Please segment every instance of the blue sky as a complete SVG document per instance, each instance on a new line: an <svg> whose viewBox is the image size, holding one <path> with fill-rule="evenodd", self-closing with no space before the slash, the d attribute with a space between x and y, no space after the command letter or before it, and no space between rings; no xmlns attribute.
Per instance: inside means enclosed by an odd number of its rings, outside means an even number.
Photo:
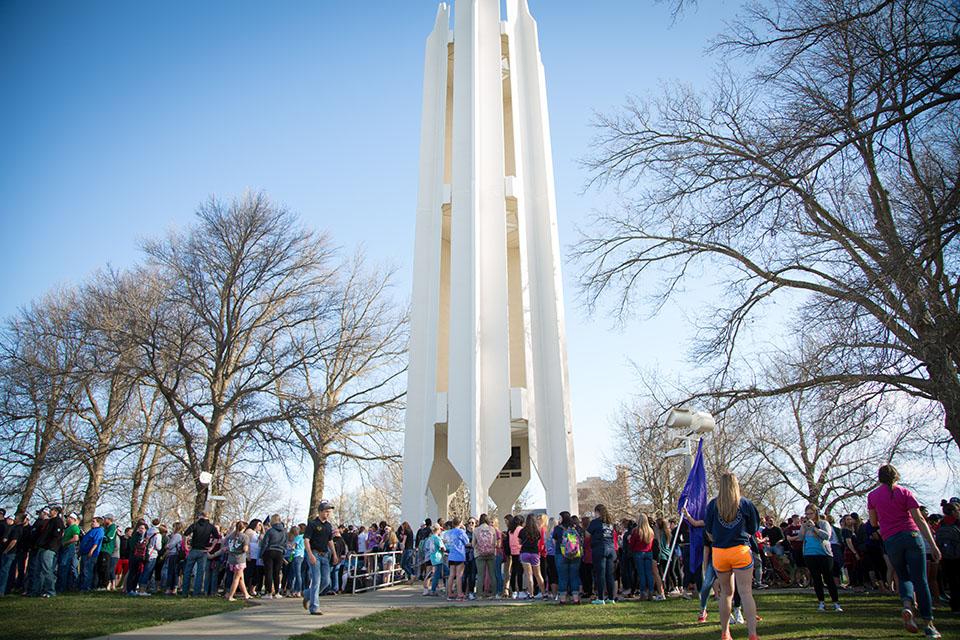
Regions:
<svg viewBox="0 0 960 640"><path fill-rule="evenodd" d="M139 258L138 241L189 223L196 205L212 193L227 198L248 188L261 189L300 214L307 224L326 230L348 251L362 242L371 258L399 266L398 292L407 297L412 261L424 41L432 26L437 4L434 0L394 0L287 2L32 2L0 1L0 253L0 315L7 315L54 286L75 283L103 265L128 266ZM705 45L737 8L734 2L709 2L673 24L667 6L648 0L529 0L538 23L548 91L562 247L568 248L592 209L605 206L613 194L582 191L586 175L578 162L589 151L592 112L614 109L628 95L656 93L661 82L676 79L695 85L705 84L716 61L703 56ZM602 474L611 413L636 390L630 360L673 377L689 366L683 345L691 330L685 319L708 294L693 291L682 305L669 305L660 317L615 328L605 315L589 317L576 302L573 265L565 264L568 339L578 478Z"/></svg>

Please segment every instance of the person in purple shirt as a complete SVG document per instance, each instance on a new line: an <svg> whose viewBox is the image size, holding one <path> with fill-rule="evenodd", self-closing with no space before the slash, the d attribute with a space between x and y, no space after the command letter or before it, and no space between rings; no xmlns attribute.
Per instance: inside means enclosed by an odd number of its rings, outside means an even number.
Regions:
<svg viewBox="0 0 960 640"><path fill-rule="evenodd" d="M920 615L926 622L924 632L925 638L942 638L933 623L932 601L926 574L926 554L928 549L934 562L939 562L941 555L928 525L920 510L920 505L909 490L898 485L899 473L893 465L880 466L878 473L879 486L869 494L867 503L871 525L879 528L884 547L898 577L900 597L903 602L902 618L907 631L917 633L919 629L915 621L912 607L915 593Z"/></svg>

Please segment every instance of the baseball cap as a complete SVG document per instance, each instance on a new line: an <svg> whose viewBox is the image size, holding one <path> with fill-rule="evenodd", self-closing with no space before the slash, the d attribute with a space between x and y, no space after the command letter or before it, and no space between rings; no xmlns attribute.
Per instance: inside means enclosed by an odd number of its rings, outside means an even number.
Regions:
<svg viewBox="0 0 960 640"><path fill-rule="evenodd" d="M115 518L114 514L110 513L107 514L102 517L107 520L111 520L111 521L115 520Z"/></svg>
<svg viewBox="0 0 960 640"><path fill-rule="evenodd" d="M330 510L334 509L334 507L330 502L323 500L325 501L321 501L318 507L318 511L323 511Z"/></svg>
<svg viewBox="0 0 960 640"><path fill-rule="evenodd" d="M72 512L67 515L67 518L72 519L79 520L79 518L77 514L73 512Z"/></svg>

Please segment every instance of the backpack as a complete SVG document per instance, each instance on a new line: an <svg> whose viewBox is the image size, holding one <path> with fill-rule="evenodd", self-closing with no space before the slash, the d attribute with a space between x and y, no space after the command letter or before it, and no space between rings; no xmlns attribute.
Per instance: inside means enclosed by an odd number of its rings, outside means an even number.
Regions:
<svg viewBox="0 0 960 640"><path fill-rule="evenodd" d="M577 532L574 528L570 527L563 530L561 540L561 551L564 558L571 560L580 558L582 554L581 544Z"/></svg>
<svg viewBox="0 0 960 640"><path fill-rule="evenodd" d="M497 547L496 540L496 534L493 528L488 525L476 529L474 533L476 542L474 549L477 557L486 558L495 556Z"/></svg>
<svg viewBox="0 0 960 640"><path fill-rule="evenodd" d="M955 560L960 559L960 527L956 523L951 525L941 525L937 531L935 536L935 540L942 553L943 558L949 560Z"/></svg>
<svg viewBox="0 0 960 640"><path fill-rule="evenodd" d="M135 545L133 551L133 557L136 559L145 559L147 556L147 549L154 536L148 538L144 535Z"/></svg>
<svg viewBox="0 0 960 640"><path fill-rule="evenodd" d="M431 550L428 556L432 565L439 565L443 563L443 554L444 546L442 540L431 537L428 541L431 545Z"/></svg>

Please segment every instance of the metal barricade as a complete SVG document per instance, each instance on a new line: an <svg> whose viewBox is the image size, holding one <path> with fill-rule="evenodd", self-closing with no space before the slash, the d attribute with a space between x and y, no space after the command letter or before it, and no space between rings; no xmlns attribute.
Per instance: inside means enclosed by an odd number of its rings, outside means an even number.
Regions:
<svg viewBox="0 0 960 640"><path fill-rule="evenodd" d="M393 586L402 580L397 579L398 572L402 573L400 562L402 558L402 551L388 551L384 552L374 552L350 555L347 560L348 568L346 579L352 593L358 593ZM388 556L393 559L392 566L387 569L382 568L384 564L384 559ZM360 586L361 582L365 583Z"/></svg>

